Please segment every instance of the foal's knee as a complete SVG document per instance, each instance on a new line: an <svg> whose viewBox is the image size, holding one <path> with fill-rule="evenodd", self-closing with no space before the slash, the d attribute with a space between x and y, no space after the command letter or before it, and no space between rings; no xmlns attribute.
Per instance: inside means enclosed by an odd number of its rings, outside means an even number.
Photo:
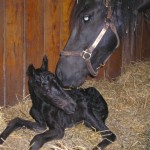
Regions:
<svg viewBox="0 0 150 150"><path fill-rule="evenodd" d="M64 130L63 130L59 128L53 130L49 130L41 134L36 135L32 140L30 144L30 150L37 150L45 144L46 142L51 141L55 139L59 139L63 138L64 134Z"/></svg>
<svg viewBox="0 0 150 150"><path fill-rule="evenodd" d="M22 119L18 117L15 118L8 123L8 127L17 128L22 127L23 123L22 124Z"/></svg>

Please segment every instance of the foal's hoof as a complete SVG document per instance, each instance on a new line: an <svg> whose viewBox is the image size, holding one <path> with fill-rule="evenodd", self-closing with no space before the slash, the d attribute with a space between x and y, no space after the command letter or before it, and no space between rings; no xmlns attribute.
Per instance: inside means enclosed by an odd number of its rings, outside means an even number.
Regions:
<svg viewBox="0 0 150 150"><path fill-rule="evenodd" d="M4 141L1 137L0 140L0 145L3 144Z"/></svg>
<svg viewBox="0 0 150 150"><path fill-rule="evenodd" d="M97 147L95 147L91 150L103 150L105 149L100 149L102 148L95 146Z"/></svg>

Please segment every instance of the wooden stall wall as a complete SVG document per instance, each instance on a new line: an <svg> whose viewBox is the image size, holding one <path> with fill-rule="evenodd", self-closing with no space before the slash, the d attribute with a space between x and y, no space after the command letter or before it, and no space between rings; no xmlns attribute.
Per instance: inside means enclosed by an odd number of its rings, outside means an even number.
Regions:
<svg viewBox="0 0 150 150"><path fill-rule="evenodd" d="M20 99L28 94L27 82L26 71L29 64L33 63L36 68L40 66L43 55L47 54L49 61L49 69L54 72L59 57L59 53L63 48L69 36L69 20L71 11L75 0L0 0L0 105L2 106L13 105L17 103L19 98ZM150 56L150 42L149 33L146 29L148 25L144 20L142 14L138 20L139 24L137 29L132 36L137 37L133 41L134 44L130 45L129 49L125 48L125 44L128 43L128 38L125 39L117 50L116 50L107 63L105 67L100 70L98 78L105 77L109 79L114 78L120 74L122 66L128 63L132 60L147 58Z"/></svg>
<svg viewBox="0 0 150 150"><path fill-rule="evenodd" d="M3 39L4 31L4 0L0 0L0 105L4 105L4 88L5 90L4 81L4 75L5 77L4 71L4 67L3 69L4 63L4 59L3 61L4 57L4 37Z"/></svg>
<svg viewBox="0 0 150 150"><path fill-rule="evenodd" d="M29 64L33 63L36 67L40 67L43 55L47 55L49 59L49 69L54 72L59 57L59 53L66 41L69 35L68 25L67 27L69 17L68 10L71 11L73 4L74 0L0 0L0 106L12 105L16 104L20 98L21 99L28 94L26 71Z"/></svg>

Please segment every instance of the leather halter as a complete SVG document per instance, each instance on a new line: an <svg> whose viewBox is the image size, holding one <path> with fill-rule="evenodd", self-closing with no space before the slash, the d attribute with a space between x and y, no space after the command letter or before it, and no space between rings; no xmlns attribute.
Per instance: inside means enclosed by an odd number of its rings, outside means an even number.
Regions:
<svg viewBox="0 0 150 150"><path fill-rule="evenodd" d="M98 69L103 66L104 66L106 62L109 58L111 55L110 53L108 56L102 64L97 68L96 67L96 72L93 68L90 60L92 55L92 53L97 46L100 42L108 29L109 28L111 29L116 36L117 40L117 44L115 48L116 48L120 45L120 41L119 36L118 34L115 26L114 23L112 16L112 10L110 5L109 7L109 0L106 0L106 6L108 10L107 17L105 21L105 23L102 30L101 31L91 46L85 50L81 51L83 52L75 51L63 51L60 53L62 57L63 56L80 56L84 59L89 72L92 76L97 76L98 74Z"/></svg>

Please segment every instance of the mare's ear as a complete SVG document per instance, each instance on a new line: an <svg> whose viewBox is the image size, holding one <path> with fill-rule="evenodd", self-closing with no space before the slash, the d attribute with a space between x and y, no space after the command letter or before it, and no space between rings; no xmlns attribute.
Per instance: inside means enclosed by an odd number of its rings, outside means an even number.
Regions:
<svg viewBox="0 0 150 150"><path fill-rule="evenodd" d="M42 65L41 66L41 70L44 71L48 71L48 60L46 54L43 58Z"/></svg>
<svg viewBox="0 0 150 150"><path fill-rule="evenodd" d="M148 9L150 9L150 0L145 0L137 9L138 12L140 12L144 11Z"/></svg>
<svg viewBox="0 0 150 150"><path fill-rule="evenodd" d="M33 65L34 64L30 64L28 67L26 74L29 76L33 76L35 73L35 69Z"/></svg>

